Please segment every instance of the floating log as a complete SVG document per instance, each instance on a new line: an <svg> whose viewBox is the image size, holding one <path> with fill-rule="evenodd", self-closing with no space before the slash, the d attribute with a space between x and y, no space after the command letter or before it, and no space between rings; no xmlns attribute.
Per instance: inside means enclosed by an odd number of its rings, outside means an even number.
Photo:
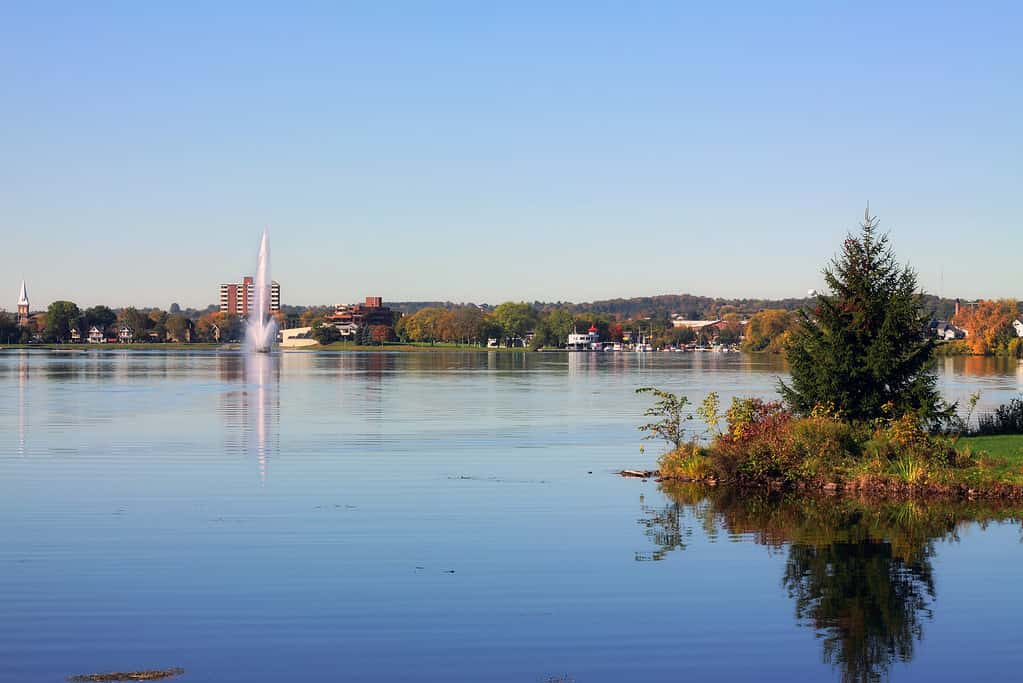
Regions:
<svg viewBox="0 0 1023 683"><path fill-rule="evenodd" d="M175 666L175 668L160 670L151 670L127 672L117 672L77 675L68 677L67 680L77 683L94 682L125 681L144 681L164 679L177 676L184 673L184 669Z"/></svg>
<svg viewBox="0 0 1023 683"><path fill-rule="evenodd" d="M659 476L659 470L620 470L619 475L623 477L630 477L647 479Z"/></svg>

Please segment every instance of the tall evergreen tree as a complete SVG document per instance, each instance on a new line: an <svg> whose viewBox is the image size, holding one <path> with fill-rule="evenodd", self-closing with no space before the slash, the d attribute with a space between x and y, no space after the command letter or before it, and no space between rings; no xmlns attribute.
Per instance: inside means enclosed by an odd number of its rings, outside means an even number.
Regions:
<svg viewBox="0 0 1023 683"><path fill-rule="evenodd" d="M933 341L926 333L928 319L922 309L922 295L917 289L917 274L908 266L900 266L893 255L887 235L877 235L878 220L870 215L867 207L859 236L848 235L839 254L823 272L830 294L818 294L813 312L803 311L786 350L791 370L791 384L781 383L780 392L793 410L806 415L817 406L830 406L847 419L870 419L887 414L897 416L911 412L930 422L950 417L953 409L944 404L937 391L933 363Z"/></svg>

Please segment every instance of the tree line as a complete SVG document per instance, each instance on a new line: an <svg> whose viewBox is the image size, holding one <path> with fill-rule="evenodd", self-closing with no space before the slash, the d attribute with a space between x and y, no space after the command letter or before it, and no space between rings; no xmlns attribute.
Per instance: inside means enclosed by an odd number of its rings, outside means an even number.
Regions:
<svg viewBox="0 0 1023 683"><path fill-rule="evenodd" d="M939 345L940 352L945 354L1002 355L1023 358L1023 338L1019 337L1014 322L1021 319L1019 302L1013 299L983 300L960 307L959 315L954 315L954 308L944 317L966 331L965 339ZM745 330L742 350L752 352L783 353L799 318L799 312L780 309L768 309L752 315ZM927 296L918 296L917 300L924 322L937 318L928 306Z"/></svg>
<svg viewBox="0 0 1023 683"><path fill-rule="evenodd" d="M92 328L98 329L105 339L116 339L122 326L127 326L135 342L211 342L240 340L244 333L244 318L212 310L197 315L196 311L182 311L175 303L169 312L158 308L140 310L133 307L115 309L102 305L81 309L73 301L53 301L45 312L33 314L25 325L18 325L16 317L12 314L0 312L0 343L29 343L35 341L50 343L68 343L74 340L75 331L82 341L86 341Z"/></svg>
<svg viewBox="0 0 1023 683"><path fill-rule="evenodd" d="M541 308L526 302L505 302L490 309L483 309L473 305L450 308L426 307L398 319L393 330L393 337L401 342L424 343L452 343L484 346L492 339L502 346L528 346L533 349L565 347L570 333L587 331L593 326L603 341L621 342L628 336L634 341L641 336L655 346L667 346L691 343L709 342L712 338L722 343L738 343L742 333L742 324L738 313L726 313L723 326L714 330L699 332L686 328L674 328L669 314L638 320L617 319L611 316L587 312L574 313L566 308Z"/></svg>

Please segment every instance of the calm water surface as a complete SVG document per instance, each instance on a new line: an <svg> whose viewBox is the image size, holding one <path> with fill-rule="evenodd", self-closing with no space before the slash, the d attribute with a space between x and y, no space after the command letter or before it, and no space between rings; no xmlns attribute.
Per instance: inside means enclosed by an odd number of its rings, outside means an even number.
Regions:
<svg viewBox="0 0 1023 683"><path fill-rule="evenodd" d="M183 681L548 681L822 681L1012 679L1023 669L1018 639L1023 551L1017 511L979 506L861 506L848 502L752 498L617 478L614 469L652 466L658 445L641 452L637 430L646 400L633 392L645 384L685 391L697 402L707 391L770 396L784 369L776 359L713 354L285 353L249 359L235 353L86 352L82 353L0 352L0 681L35 682L100 671L184 667ZM1018 394L1023 378L1017 363L973 358L941 361L941 386L951 399L982 389L985 409Z"/></svg>

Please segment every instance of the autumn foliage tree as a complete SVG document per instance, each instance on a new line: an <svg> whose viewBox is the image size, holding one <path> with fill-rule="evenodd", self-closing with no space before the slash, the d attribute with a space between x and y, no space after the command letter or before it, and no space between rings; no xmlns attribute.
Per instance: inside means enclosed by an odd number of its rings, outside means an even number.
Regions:
<svg viewBox="0 0 1023 683"><path fill-rule="evenodd" d="M968 331L966 341L973 353L980 355L986 355L1006 350L1010 343L1016 336L1013 324L1019 314L1017 301L1008 299L1000 300L983 300L974 305L961 307L954 320L954 324Z"/></svg>
<svg viewBox="0 0 1023 683"><path fill-rule="evenodd" d="M200 316L195 325L196 336L199 340L207 342L223 342L240 339L243 334L244 322L240 316L219 312L211 312Z"/></svg>
<svg viewBox="0 0 1023 683"><path fill-rule="evenodd" d="M384 325L376 325L371 328L371 340L377 344L383 344L391 340L393 334L393 330L390 326Z"/></svg>
<svg viewBox="0 0 1023 683"><path fill-rule="evenodd" d="M766 309L753 315L750 319L745 330L745 337L742 347L744 351L754 352L779 353L784 352L784 346L790 331L794 327L797 317L793 312L781 309Z"/></svg>

